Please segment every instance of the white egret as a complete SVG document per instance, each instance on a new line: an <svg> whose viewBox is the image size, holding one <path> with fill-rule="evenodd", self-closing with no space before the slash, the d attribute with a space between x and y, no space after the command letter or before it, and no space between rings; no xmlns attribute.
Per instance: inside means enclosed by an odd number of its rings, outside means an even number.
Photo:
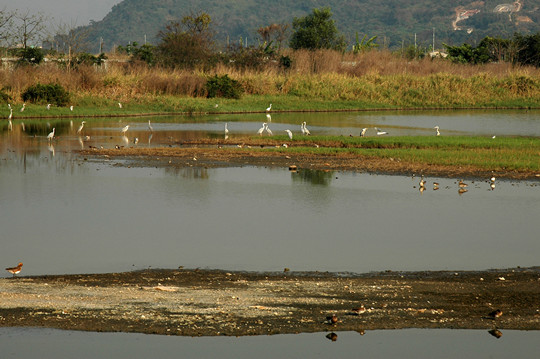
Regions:
<svg viewBox="0 0 540 359"><path fill-rule="evenodd" d="M118 102L118 106L121 110L123 108L122 103Z"/></svg>
<svg viewBox="0 0 540 359"><path fill-rule="evenodd" d="M219 106L220 105L216 103L214 106L214 108L218 108Z"/></svg>
<svg viewBox="0 0 540 359"><path fill-rule="evenodd" d="M153 132L153 128L151 124L150 120L148 120L148 129L152 132Z"/></svg>
<svg viewBox="0 0 540 359"><path fill-rule="evenodd" d="M8 120L11 120L13 116L13 111L10 107L10 113L8 117Z"/></svg>
<svg viewBox="0 0 540 359"><path fill-rule="evenodd" d="M269 128L267 123L265 127L267 133L271 136L273 136L273 133Z"/></svg>
<svg viewBox="0 0 540 359"><path fill-rule="evenodd" d="M288 135L291 141L293 139L293 135L291 131L288 129L287 129L283 131L287 132Z"/></svg>
<svg viewBox="0 0 540 359"><path fill-rule="evenodd" d="M385 135L389 133L385 131L383 131L380 129L376 127L375 128L376 132L377 130L377 135Z"/></svg>
<svg viewBox="0 0 540 359"><path fill-rule="evenodd" d="M363 128L360 134L360 137L365 137L365 135L367 131L368 128Z"/></svg>
<svg viewBox="0 0 540 359"><path fill-rule="evenodd" d="M72 104L70 107L70 111L73 111L74 107Z"/></svg>
<svg viewBox="0 0 540 359"><path fill-rule="evenodd" d="M440 136L439 126L435 126L434 129L436 129L436 136Z"/></svg>
<svg viewBox="0 0 540 359"><path fill-rule="evenodd" d="M77 131L77 134L81 134L82 131L85 123L86 123L86 121L82 121L82 122Z"/></svg>
<svg viewBox="0 0 540 359"><path fill-rule="evenodd" d="M51 106L51 104L47 104L47 108L46 106L47 110L50 110Z"/></svg>
<svg viewBox="0 0 540 359"><path fill-rule="evenodd" d="M262 126L257 132L258 135L262 136L262 134L266 127L267 123L265 121Z"/></svg>
<svg viewBox="0 0 540 359"><path fill-rule="evenodd" d="M226 136L228 135L229 131L227 127L227 123L225 123L224 132Z"/></svg>
<svg viewBox="0 0 540 359"><path fill-rule="evenodd" d="M307 125L305 121L304 120L303 125L305 135L311 135L310 131L307 129Z"/></svg>
<svg viewBox="0 0 540 359"><path fill-rule="evenodd" d="M25 103L23 103L23 105L21 109L20 108L20 112L23 112L25 109Z"/></svg>
<svg viewBox="0 0 540 359"><path fill-rule="evenodd" d="M8 108L11 109L12 109L11 104L8 103Z"/></svg>
<svg viewBox="0 0 540 359"><path fill-rule="evenodd" d="M270 104L270 106L266 109L266 113L267 112L271 111L272 104Z"/></svg>
<svg viewBox="0 0 540 359"><path fill-rule="evenodd" d="M130 126L131 125L127 125L121 129L122 134L125 136L125 134L128 130Z"/></svg>
<svg viewBox="0 0 540 359"><path fill-rule="evenodd" d="M301 127L301 131L303 135L306 135L305 128L304 130L304 125L302 122Z"/></svg>
<svg viewBox="0 0 540 359"><path fill-rule="evenodd" d="M48 141L52 141L52 140L54 137L55 132L55 128L54 127L52 132L48 134L47 139Z"/></svg>
<svg viewBox="0 0 540 359"><path fill-rule="evenodd" d="M136 137L133 139L133 143L135 144L138 144L139 140L138 137Z"/></svg>

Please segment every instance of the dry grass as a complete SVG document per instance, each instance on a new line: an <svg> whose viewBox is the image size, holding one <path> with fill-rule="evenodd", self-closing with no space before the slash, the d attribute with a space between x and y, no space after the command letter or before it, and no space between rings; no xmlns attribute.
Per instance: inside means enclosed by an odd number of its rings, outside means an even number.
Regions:
<svg viewBox="0 0 540 359"><path fill-rule="evenodd" d="M516 67L506 63L479 65L462 65L439 59L426 59L409 61L387 51L375 51L358 54L343 54L332 50L308 51L295 51L287 50L283 53L292 59L292 67L287 70L280 69L275 62L271 62L262 70L239 70L221 63L209 72L150 68L143 64L131 64L123 62L109 62L106 68L84 66L68 71L51 62L34 67L0 69L0 86L18 103L24 89L37 83L58 83L76 96L93 96L101 98L115 98L119 100L143 96L179 96L190 97L205 96L204 86L207 76L228 74L232 78L241 82L246 93L252 95L289 95L318 98L325 100L353 100L358 99L396 106L416 106L422 104L449 106L460 105L470 105L479 99L492 99L496 102L507 97L523 98L540 97L540 70L530 67Z"/></svg>

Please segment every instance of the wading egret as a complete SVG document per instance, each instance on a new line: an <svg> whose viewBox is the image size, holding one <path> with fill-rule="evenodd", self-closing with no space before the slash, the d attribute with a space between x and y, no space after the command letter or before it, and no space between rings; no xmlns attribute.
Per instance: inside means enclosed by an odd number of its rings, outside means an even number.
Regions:
<svg viewBox="0 0 540 359"><path fill-rule="evenodd" d="M363 128L360 134L360 137L365 137L365 135L367 131L368 128Z"/></svg>
<svg viewBox="0 0 540 359"><path fill-rule="evenodd" d="M86 123L86 121L82 121L82 122L77 131L77 134L81 134L82 131L85 123Z"/></svg>
<svg viewBox="0 0 540 359"><path fill-rule="evenodd" d="M5 268L5 270L13 274L13 276L14 278L16 274L20 273L21 269L22 269L23 263L21 262L15 267Z"/></svg>
<svg viewBox="0 0 540 359"><path fill-rule="evenodd" d="M375 128L376 132L377 130L377 135L385 135L389 133L385 131L383 131L380 129L376 127Z"/></svg>
<svg viewBox="0 0 540 359"><path fill-rule="evenodd" d="M304 132L302 132L306 135L311 135L310 131L307 129L307 125L305 121L303 122L303 126Z"/></svg>
<svg viewBox="0 0 540 359"><path fill-rule="evenodd" d="M118 106L121 110L123 108L122 104L119 102L118 101Z"/></svg>
<svg viewBox="0 0 540 359"><path fill-rule="evenodd" d="M262 136L263 131L265 130L267 123L263 123L262 127L257 131L257 134Z"/></svg>
<svg viewBox="0 0 540 359"><path fill-rule="evenodd" d="M53 128L52 132L49 133L47 137L47 140L50 141L54 138L55 130L55 128Z"/></svg>
<svg viewBox="0 0 540 359"><path fill-rule="evenodd" d="M440 136L439 126L435 126L434 129L436 129L436 136Z"/></svg>
<svg viewBox="0 0 540 359"><path fill-rule="evenodd" d="M21 109L20 108L20 112L23 112L25 109L25 103L23 103L23 105Z"/></svg>
<svg viewBox="0 0 540 359"><path fill-rule="evenodd" d="M10 113L8 117L8 120L11 120L13 116L13 111L10 107Z"/></svg>
<svg viewBox="0 0 540 359"><path fill-rule="evenodd" d="M9 131L13 131L13 125L11 119L9 119L8 122L8 129Z"/></svg>
<svg viewBox="0 0 540 359"><path fill-rule="evenodd" d="M225 123L224 131L225 135L228 135L229 131L227 127L227 123Z"/></svg>
<svg viewBox="0 0 540 359"><path fill-rule="evenodd" d="M287 129L283 131L287 132L288 135L291 141L293 139L293 135L291 131L288 129Z"/></svg>
<svg viewBox="0 0 540 359"><path fill-rule="evenodd" d="M153 126L152 128L151 123L149 119L148 121L148 128L152 133L153 131Z"/></svg>
<svg viewBox="0 0 540 359"><path fill-rule="evenodd" d="M272 104L270 104L268 108L267 107L266 112L269 112L271 110Z"/></svg>
<svg viewBox="0 0 540 359"><path fill-rule="evenodd" d="M128 130L130 126L131 125L127 125L121 129L122 134L125 136L125 134Z"/></svg>
<svg viewBox="0 0 540 359"><path fill-rule="evenodd" d="M72 104L70 107L70 111L73 111L74 107Z"/></svg>
<svg viewBox="0 0 540 359"><path fill-rule="evenodd" d="M273 136L273 132L269 129L268 124L266 124L265 127L267 133L271 136Z"/></svg>
<svg viewBox="0 0 540 359"><path fill-rule="evenodd" d="M51 106L51 104L47 104L47 110L50 110Z"/></svg>

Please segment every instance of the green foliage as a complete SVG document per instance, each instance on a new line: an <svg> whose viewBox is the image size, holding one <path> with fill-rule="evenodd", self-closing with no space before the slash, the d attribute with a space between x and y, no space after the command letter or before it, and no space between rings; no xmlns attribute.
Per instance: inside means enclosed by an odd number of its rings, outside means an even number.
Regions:
<svg viewBox="0 0 540 359"><path fill-rule="evenodd" d="M523 65L532 65L536 67L540 67L540 32L533 35L527 35L515 34L513 41L517 50L517 55L514 61Z"/></svg>
<svg viewBox="0 0 540 359"><path fill-rule="evenodd" d="M280 63L281 67L285 69L289 69L292 65L292 59L287 55L280 57Z"/></svg>
<svg viewBox="0 0 540 359"><path fill-rule="evenodd" d="M38 48L27 47L20 50L19 55L18 53L19 59L18 63L22 65L35 65L40 64L43 60L44 58L44 54L42 50Z"/></svg>
<svg viewBox="0 0 540 359"><path fill-rule="evenodd" d="M101 55L95 56L91 54L83 52L76 55L73 60L73 65L96 65L101 66L101 65L107 57L104 53L99 54Z"/></svg>
<svg viewBox="0 0 540 359"><path fill-rule="evenodd" d="M211 21L210 16L206 13L202 12L196 15L185 16L180 22L176 21L172 21L168 23L165 29L158 34L160 41L156 49L156 62L166 67L181 68L204 68L209 66L213 57L212 49L213 41L213 34L210 28Z"/></svg>
<svg viewBox="0 0 540 359"><path fill-rule="evenodd" d="M69 101L69 94L61 85L57 84L41 84L37 84L29 87L23 92L21 96L23 101L27 102L38 103L49 103L54 104L58 106L65 106Z"/></svg>
<svg viewBox="0 0 540 359"><path fill-rule="evenodd" d="M367 38L367 34L363 36L362 40L360 41L359 42L358 31L356 34L356 42L352 47L353 53L358 54L356 53L365 52L371 50L378 47L379 45L374 42L378 36L374 36L368 39Z"/></svg>
<svg viewBox="0 0 540 359"><path fill-rule="evenodd" d="M243 88L239 82L231 78L226 74L222 76L216 75L208 79L205 86L207 93L207 98L221 97L233 99L240 99L243 92Z"/></svg>
<svg viewBox="0 0 540 359"><path fill-rule="evenodd" d="M124 47L119 45L117 49L120 53L125 53L131 56L131 62L138 61L142 61L146 63L151 66L155 65L156 59L155 54L156 50L155 46L149 44L145 44L139 47L137 41L129 44Z"/></svg>
<svg viewBox="0 0 540 359"><path fill-rule="evenodd" d="M290 41L290 47L294 49L307 49L311 50L322 49L334 49L344 51L346 44L343 35L339 34L338 30L333 19L330 18L333 16L329 7L320 9L314 9L310 15L299 18L294 18L293 23L293 34Z"/></svg>
<svg viewBox="0 0 540 359"><path fill-rule="evenodd" d="M452 46L445 44L443 45L448 53L448 58L452 61L456 63L463 63L480 64L489 62L491 59L489 52L485 46L479 46L475 48L468 44L464 44L461 46Z"/></svg>

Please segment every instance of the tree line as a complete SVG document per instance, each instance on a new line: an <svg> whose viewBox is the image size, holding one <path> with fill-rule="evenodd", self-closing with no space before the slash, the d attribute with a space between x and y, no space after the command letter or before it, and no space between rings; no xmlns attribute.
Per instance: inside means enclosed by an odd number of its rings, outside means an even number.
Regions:
<svg viewBox="0 0 540 359"><path fill-rule="evenodd" d="M314 8L311 13L303 17L294 18L291 24L272 24L258 28L259 41L257 45L248 46L241 41L228 43L224 50L215 43L212 19L207 12L192 13L179 20L169 21L157 35L157 44L148 44L140 45L136 42L123 46L119 46L117 50L130 56L131 61L145 63L150 66L158 66L174 68L195 68L208 69L219 63L227 63L239 68L261 68L270 62L278 64L284 68L291 67L291 59L283 52L288 38L288 47L293 50L304 49L312 50L329 49L344 52L349 50L344 35L340 33L332 17L331 8ZM443 44L450 60L454 62L477 64L491 62L503 62L540 67L540 34L526 35L517 33L510 39L486 37L475 47L469 44L458 46ZM43 60L44 50L29 45L45 35L45 17L40 14L0 11L0 42L24 63L36 64ZM47 35L48 51L66 57L66 66L75 66L79 64L99 64L107 57L102 53L97 57L84 52L86 38L88 34L73 24L59 24L54 27L54 35ZM370 51L379 47L376 36L368 38L366 33L360 42L358 32L351 51L355 53ZM411 45L401 51L402 55L411 59L425 56L430 48L422 48ZM18 47L13 50L15 43Z"/></svg>

